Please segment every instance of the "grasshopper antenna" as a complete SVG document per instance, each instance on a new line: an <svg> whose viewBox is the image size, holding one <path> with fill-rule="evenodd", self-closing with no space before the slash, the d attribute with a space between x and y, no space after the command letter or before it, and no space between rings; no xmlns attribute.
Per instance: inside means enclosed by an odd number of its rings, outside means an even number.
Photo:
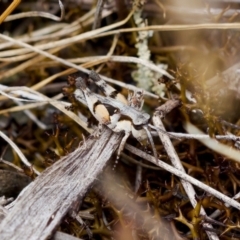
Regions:
<svg viewBox="0 0 240 240"><path fill-rule="evenodd" d="M157 164L158 162L158 155L156 149L154 145L154 142L151 134L150 131L149 131L147 126L145 126L143 127L146 132L152 148L153 152L156 162Z"/></svg>

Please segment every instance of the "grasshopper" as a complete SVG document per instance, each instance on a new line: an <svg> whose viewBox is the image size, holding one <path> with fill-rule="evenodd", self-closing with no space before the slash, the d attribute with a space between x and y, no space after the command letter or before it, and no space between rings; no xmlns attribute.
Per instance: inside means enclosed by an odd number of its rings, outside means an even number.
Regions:
<svg viewBox="0 0 240 240"><path fill-rule="evenodd" d="M157 151L156 151L152 137L148 129L149 124L151 119L150 115L146 113L141 111L143 104L143 91L134 92L128 96L128 100L121 94L117 92L114 88L109 85L102 79L99 76L95 71L91 71L89 75L89 79L93 81L99 88L105 96L102 96L91 91L87 86L85 80L81 77L75 78L76 84L76 90L74 93L76 99L81 101L83 95L89 109L91 113L99 123L99 131L94 135L98 135L102 125L105 125L115 132L124 132L124 136L121 142L117 152L117 159L115 165L117 164L120 154L123 150L126 142L129 136L131 135L135 138L141 143L143 140L148 139L151 145L153 152L157 162L158 160Z"/></svg>

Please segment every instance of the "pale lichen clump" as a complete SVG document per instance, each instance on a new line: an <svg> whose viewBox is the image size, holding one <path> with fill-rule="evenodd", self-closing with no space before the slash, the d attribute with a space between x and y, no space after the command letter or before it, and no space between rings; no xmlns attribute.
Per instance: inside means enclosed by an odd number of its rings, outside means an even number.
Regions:
<svg viewBox="0 0 240 240"><path fill-rule="evenodd" d="M158 94L158 95L162 95L163 93L163 87L158 84L157 79L159 79L162 75L158 73L155 73L148 68L148 67L137 64L137 70L135 70L132 74L133 79L137 82L138 87L142 88L146 90L151 90ZM137 54L139 58L144 59L142 60L150 61L151 55L150 51L148 47L148 39L153 35L152 31L138 31L135 46L138 50ZM143 6L145 2L144 0L134 2L137 6L136 10L133 16L136 26L140 28L143 27L147 26L147 22L146 20L142 18L142 12ZM161 65L158 66L166 70L166 65L161 64Z"/></svg>

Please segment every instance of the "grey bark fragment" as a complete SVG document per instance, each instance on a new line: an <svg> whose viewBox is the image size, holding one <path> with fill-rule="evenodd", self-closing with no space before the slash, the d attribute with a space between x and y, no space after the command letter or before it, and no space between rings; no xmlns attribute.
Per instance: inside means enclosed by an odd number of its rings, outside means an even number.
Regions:
<svg viewBox="0 0 240 240"><path fill-rule="evenodd" d="M89 138L83 146L77 149L69 155L64 157L53 165L45 170L35 181L31 183L23 193L18 198L14 206L1 223L0 228L0 232L1 240L16 240L20 239L33 240L41 240L46 239L51 236L56 228L60 223L62 218L70 211L73 204L77 201L81 201L88 190L116 149L117 149L123 135L114 133L110 130L104 127L102 134L99 139Z"/></svg>

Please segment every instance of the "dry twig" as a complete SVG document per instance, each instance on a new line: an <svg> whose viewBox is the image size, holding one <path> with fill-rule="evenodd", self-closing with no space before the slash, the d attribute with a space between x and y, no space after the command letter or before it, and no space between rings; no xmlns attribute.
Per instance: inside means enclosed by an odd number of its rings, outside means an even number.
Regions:
<svg viewBox="0 0 240 240"><path fill-rule="evenodd" d="M159 138L160 138L165 149L174 167L179 170L185 173L185 169L184 169L178 156L168 136L163 134L161 133L163 132L158 131ZM182 179L181 182L184 188L186 193L188 196L191 203L194 208L197 204L196 199L196 193L193 187L189 182ZM165 129L163 123L162 123L160 118L157 112L153 117L153 122L156 127L161 129L165 131ZM218 239L217 235L211 231L207 231L206 233L210 239ZM202 215L206 215L206 213L203 207L201 207L200 214ZM203 223L204 226L208 228L214 228L208 223Z"/></svg>

